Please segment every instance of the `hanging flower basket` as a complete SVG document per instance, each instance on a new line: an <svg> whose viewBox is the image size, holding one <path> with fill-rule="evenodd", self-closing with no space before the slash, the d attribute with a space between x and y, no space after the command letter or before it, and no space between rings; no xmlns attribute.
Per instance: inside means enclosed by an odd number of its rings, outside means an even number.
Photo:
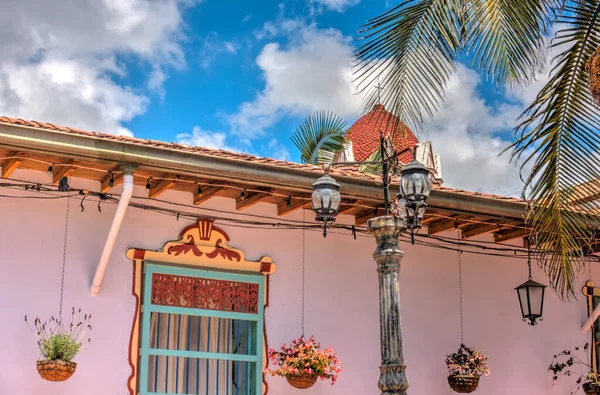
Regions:
<svg viewBox="0 0 600 395"><path fill-rule="evenodd" d="M585 68L588 74L588 82L590 91L593 98L596 103L600 105L600 46L594 52L588 59L586 63Z"/></svg>
<svg viewBox="0 0 600 395"><path fill-rule="evenodd" d="M588 395L600 395L600 384L595 382L586 382L582 384L583 391Z"/></svg>
<svg viewBox="0 0 600 395"><path fill-rule="evenodd" d="M460 393L470 393L476 390L478 386L479 382L479 376L473 376L458 375L454 376L448 376L448 382L450 386L455 392Z"/></svg>
<svg viewBox="0 0 600 395"><path fill-rule="evenodd" d="M479 351L461 344L457 352L447 355L445 362L449 373L448 382L451 388L458 393L470 393L476 390L478 386L480 376L484 375L488 376L490 372L487 363L487 358Z"/></svg>
<svg viewBox="0 0 600 395"><path fill-rule="evenodd" d="M68 379L72 376L76 369L77 365L75 362L53 361L47 361L43 360L41 361L37 361L37 370L41 377L49 381L56 382L64 381Z"/></svg>
<svg viewBox="0 0 600 395"><path fill-rule="evenodd" d="M318 374L303 374L299 375L286 375L286 379L291 386L298 389L306 389L312 387L316 382L318 378Z"/></svg>
<svg viewBox="0 0 600 395"><path fill-rule="evenodd" d="M77 311L73 307L70 323L63 323L60 313L58 318L52 317L48 320L43 322L40 318L36 318L31 326L28 321L27 316L25 316L25 320L30 329L38 339L37 345L41 353L42 359L36 362L38 372L42 378L52 382L64 381L70 378L75 372L77 365L73 360L82 348L85 335L87 331L92 329L90 323L91 315L84 314L82 318L81 309ZM87 342L91 341L88 337Z"/></svg>
<svg viewBox="0 0 600 395"><path fill-rule="evenodd" d="M307 389L314 385L318 378L325 380L331 380L332 385L336 382L338 375L342 369L340 361L334 353L332 348L322 349L319 343L316 343L313 337L306 341L302 335L300 338L293 340L289 347L284 344L279 351L269 349L268 354L269 360L276 368L272 369L268 368L264 369L264 374L276 375L285 377L289 384L293 387L300 389Z"/></svg>

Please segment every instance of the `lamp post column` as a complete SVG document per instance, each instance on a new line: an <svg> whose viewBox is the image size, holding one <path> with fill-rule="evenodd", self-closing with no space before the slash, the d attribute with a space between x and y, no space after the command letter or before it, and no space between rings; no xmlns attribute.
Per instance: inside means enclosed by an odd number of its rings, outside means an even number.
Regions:
<svg viewBox="0 0 600 395"><path fill-rule="evenodd" d="M395 216L383 216L371 219L367 223L368 230L376 239L377 246L373 256L377 264L379 281L380 327L381 357L380 376L378 385L382 395L407 395L408 383L406 378L403 354L400 312L400 289L399 278L401 262L404 254L399 247L398 238L401 232L406 229L405 219Z"/></svg>

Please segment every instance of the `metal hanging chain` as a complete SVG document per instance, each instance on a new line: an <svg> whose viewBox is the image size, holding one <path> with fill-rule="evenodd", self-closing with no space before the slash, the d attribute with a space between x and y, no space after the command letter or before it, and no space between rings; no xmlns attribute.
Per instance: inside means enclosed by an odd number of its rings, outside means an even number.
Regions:
<svg viewBox="0 0 600 395"><path fill-rule="evenodd" d="M461 260L462 252L461 247L459 242L460 236L460 230L461 229L457 228L457 243L458 247L457 249L458 257L459 279L459 292L460 314L460 327L461 345L464 344L464 336L463 303L463 298L462 275L462 264Z"/></svg>
<svg viewBox="0 0 600 395"><path fill-rule="evenodd" d="M304 328L305 314L305 229L307 229L303 226L302 230L302 306L301 325L302 337L304 337L305 332ZM303 208L303 224L305 224L305 211Z"/></svg>
<svg viewBox="0 0 600 395"><path fill-rule="evenodd" d="M528 268L528 279L531 280L532 280L532 276L531 259L531 249L530 245L529 240L527 241L528 247L528 256L527 260Z"/></svg>
<svg viewBox="0 0 600 395"><path fill-rule="evenodd" d="M67 198L66 216L65 223L64 239L63 256L62 266L61 283L60 293L59 316L59 321L63 321L62 320L63 296L64 292L65 268L66 264L67 242L68 229L69 217L69 210L70 198Z"/></svg>

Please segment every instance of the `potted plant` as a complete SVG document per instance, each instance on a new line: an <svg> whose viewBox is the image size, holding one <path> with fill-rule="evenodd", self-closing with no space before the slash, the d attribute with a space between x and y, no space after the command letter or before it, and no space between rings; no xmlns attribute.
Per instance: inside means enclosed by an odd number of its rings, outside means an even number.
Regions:
<svg viewBox="0 0 600 395"><path fill-rule="evenodd" d="M445 362L449 373L448 382L451 388L458 393L470 393L477 389L480 376L484 375L488 376L490 373L487 363L487 359L482 352L474 350L474 349L461 344L457 352L447 355Z"/></svg>
<svg viewBox="0 0 600 395"><path fill-rule="evenodd" d="M42 322L40 318L35 318L32 328L28 321L27 316L25 316L25 320L31 331L35 334L38 339L38 347L41 353L41 357L37 362L37 369L41 377L50 381L64 381L71 377L75 371L77 365L73 360L80 350L87 330L91 330L90 320L92 315L85 314L81 317L81 308L77 313L73 307L70 323L64 325L61 319L57 319L53 317L46 321ZM91 341L88 337L87 342Z"/></svg>
<svg viewBox="0 0 600 395"><path fill-rule="evenodd" d="M568 350L564 350L554 356L549 368L552 373L552 377L553 383L558 380L559 375L570 376L576 376L576 389L571 394L576 393L581 387L587 395L600 395L600 377L597 371L594 371L588 362L590 359L588 354L590 348L588 342L584 345L575 347L574 351ZM577 355L581 350L586 355L582 358Z"/></svg>
<svg viewBox="0 0 600 395"><path fill-rule="evenodd" d="M289 347L284 344L278 352L269 348L268 353L269 360L277 367L273 369L268 368L264 370L265 374L277 375L285 377L290 385L299 389L305 389L314 385L318 378L325 380L331 380L332 385L336 382L338 375L342 369L341 363L339 359L334 353L332 348L321 349L321 345L315 342L314 337L311 337L306 341L302 335L300 338L293 340Z"/></svg>

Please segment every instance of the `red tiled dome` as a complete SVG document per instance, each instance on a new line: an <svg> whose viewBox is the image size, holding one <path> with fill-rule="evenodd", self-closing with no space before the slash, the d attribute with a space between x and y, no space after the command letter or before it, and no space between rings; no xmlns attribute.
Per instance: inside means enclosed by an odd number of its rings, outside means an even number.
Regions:
<svg viewBox="0 0 600 395"><path fill-rule="evenodd" d="M355 161L366 161L372 153L379 149L379 134L381 130L385 136L393 136L395 149L399 151L414 147L419 141L412 131L401 121L397 117L385 110L383 105L377 103L370 112L366 114L356 121L349 129L345 137L352 142L353 153ZM406 152L398 158L403 163L407 163L411 161L413 157L412 152Z"/></svg>

